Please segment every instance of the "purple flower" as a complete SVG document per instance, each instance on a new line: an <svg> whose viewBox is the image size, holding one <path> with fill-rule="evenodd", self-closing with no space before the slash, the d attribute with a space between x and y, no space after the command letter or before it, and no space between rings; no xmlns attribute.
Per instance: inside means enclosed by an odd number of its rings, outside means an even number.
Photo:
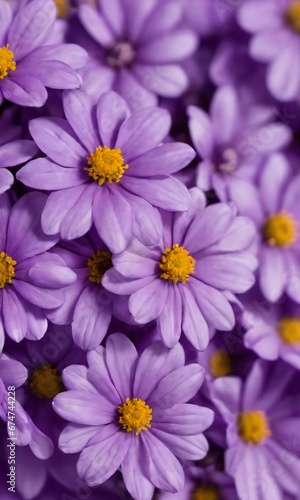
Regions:
<svg viewBox="0 0 300 500"><path fill-rule="evenodd" d="M219 203L205 208L202 192L195 188L191 191L193 198L193 207L184 214L163 213L164 223L160 244L153 248L147 248L136 240L132 241L126 251L113 257L114 268L107 271L103 279L103 286L113 293L124 295L130 295L129 308L136 321L140 323L146 323L157 318L158 324L163 341L168 347L173 347L179 340L182 330L195 348L201 350L206 349L209 339L209 327L227 331L233 328L235 321L234 315L229 301L234 301L233 293L242 293L249 289L254 283L253 271L256 266L256 260L247 250L254 237L254 227L249 219L235 217L235 211L228 205Z"/></svg>
<svg viewBox="0 0 300 500"><path fill-rule="evenodd" d="M245 181L240 180L239 185L231 187L231 196L238 208L240 214L251 218L255 224L257 229L259 268L259 284L264 297L271 302L276 302L284 292L293 300L300 303L300 263L299 259L300 253L299 225L300 219L300 175L292 176L291 169L285 157L281 154L274 154L269 157L261 174L258 187Z"/></svg>
<svg viewBox="0 0 300 500"><path fill-rule="evenodd" d="M53 445L51 440L42 432L36 426L16 398L16 389L20 387L26 380L27 376L27 370L23 364L16 360L9 357L2 353L0 356L0 419L6 423L7 433L2 442L6 444L12 443L22 447L29 446L33 454L43 461L53 454ZM14 438L8 441L8 438Z"/></svg>
<svg viewBox="0 0 300 500"><path fill-rule="evenodd" d="M25 4L14 12L9 2L4 1L0 2L0 16L1 20L0 37L0 103L5 99L20 105L39 107L43 105L47 98L47 92L45 87L57 89L74 89L80 87L82 81L80 75L74 70L80 68L85 64L87 57L85 50L77 45L69 44L60 44L46 45L48 39L51 34L56 18L56 5L52 0L34 0L26 5Z"/></svg>
<svg viewBox="0 0 300 500"><path fill-rule="evenodd" d="M182 62L194 53L198 44L198 37L181 23L184 10L184 3L176 0L168 0L164 1L154 0L142 5L139 0L111 0L108 4L105 0L101 0L94 6L83 4L79 5L78 14L81 22L91 39L88 43L89 53L93 60L90 75L85 72L88 82L88 86L100 96L101 89L114 89L124 97L132 109L157 105L157 95L167 97L176 97L182 94L188 85L188 79L181 66ZM101 83L97 88L93 82L95 74Z"/></svg>
<svg viewBox="0 0 300 500"><path fill-rule="evenodd" d="M258 61L268 63L267 85L273 96L280 100L287 101L299 98L300 92L300 64L298 64L300 57L300 2L297 0L264 0L264 2L250 0L244 3L240 8L238 12L238 19L241 26L254 35L250 43L250 53L253 58Z"/></svg>
<svg viewBox="0 0 300 500"><path fill-rule="evenodd" d="M101 97L97 106L93 107L88 96L80 91L70 91L63 94L63 104L67 120L51 118L41 118L30 121L30 131L39 148L49 157L34 160L20 170L17 176L27 186L55 191L49 197L42 215L42 227L46 234L61 234L62 239L75 239L85 234L91 227L93 222L101 238L112 252L124 251L133 234L146 244L153 245L159 241L161 225L161 218L158 211L152 205L169 210L176 211L187 210L190 205L190 197L186 187L170 175L186 166L194 157L195 153L189 145L170 143L160 145L169 132L171 121L169 113L163 109L153 108L136 112L130 115L125 101L114 92L108 92Z"/></svg>
<svg viewBox="0 0 300 500"><path fill-rule="evenodd" d="M14 181L14 175L6 168L16 166L27 161L33 157L38 152L38 148L32 140L23 140L19 138L20 134L18 127L8 125L7 120L7 115L5 114L0 121L0 195L9 189L12 185Z"/></svg>
<svg viewBox="0 0 300 500"><path fill-rule="evenodd" d="M244 310L242 316L241 321L246 330L244 337L244 343L247 348L251 349L259 356L264 359L272 361L280 358L300 370L300 305L284 297L282 301L278 304L272 304L268 302L255 290L255 293L250 292L243 297Z"/></svg>
<svg viewBox="0 0 300 500"><path fill-rule="evenodd" d="M96 348L100 344L107 332L112 318L113 310L113 295L102 287L101 282L105 273L112 265L112 254L107 249L95 231L91 231L87 236L75 241L63 243L62 247L56 246L53 251L62 257L72 270L76 273L77 277L76 281L65 289L66 301L62 306L55 310L49 312L47 316L53 323L62 325L71 323L73 339L76 345L85 350L91 350Z"/></svg>
<svg viewBox="0 0 300 500"><path fill-rule="evenodd" d="M204 375L202 368L195 363L184 367L184 352L179 344L171 350L164 347L160 342L156 342L144 350L140 357L131 341L122 334L114 334L109 337L106 343L106 348L100 347L88 354L89 368L73 365L63 371L63 381L69 391L58 395L54 398L53 405L58 414L70 422L60 436L59 446L66 453L81 452L77 467L78 475L91 486L101 484L109 478L120 466L127 489L135 500L151 500L155 486L167 491L176 492L184 487L184 472L178 458L184 460L197 460L204 457L208 450L208 444L202 433L212 422L214 414L211 410L187 403L196 393L202 384Z"/></svg>
<svg viewBox="0 0 300 500"><path fill-rule="evenodd" d="M7 193L0 196L0 302L0 348L2 349L4 341L4 332L14 341L19 342L25 337L31 340L40 339L46 331L47 325L44 309L52 309L61 305L65 299L62 287L70 285L76 278L76 274L67 267L65 261L57 255L47 252L57 241L56 237L44 235L40 225L40 216L46 201L46 195L36 192L25 195L11 207Z"/></svg>
<svg viewBox="0 0 300 500"><path fill-rule="evenodd" d="M232 185L239 190L239 183L241 178L253 178L257 175L260 166L266 155L279 150L290 142L292 135L288 127L280 123L270 122L274 117L274 109L258 105L250 110L244 103L240 103L238 93L232 86L223 86L217 90L212 100L209 116L201 109L194 106L188 107L190 133L195 147L202 159L198 169L197 186L206 191L213 188L221 201L231 200L230 190Z"/></svg>
<svg viewBox="0 0 300 500"><path fill-rule="evenodd" d="M225 453L225 470L234 478L239 498L249 498L256 500L271 498L275 500L281 500L290 496L295 499L299 491L299 483L300 465L299 454L300 450L298 437L300 421L299 416L299 401L289 390L290 385L297 372L283 363L270 363L257 360L243 386L242 379L235 377L222 377L214 381L214 402L222 414L227 426L227 444L228 448Z"/></svg>

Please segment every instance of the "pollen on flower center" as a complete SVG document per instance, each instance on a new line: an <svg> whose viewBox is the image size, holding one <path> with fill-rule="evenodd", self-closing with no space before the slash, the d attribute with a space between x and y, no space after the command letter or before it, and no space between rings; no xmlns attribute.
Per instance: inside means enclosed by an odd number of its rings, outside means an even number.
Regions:
<svg viewBox="0 0 300 500"><path fill-rule="evenodd" d="M87 266L89 271L89 280L94 283L100 284L102 280L103 276L106 271L112 267L112 261L111 256L112 256L111 252L99 250L89 258L87 262Z"/></svg>
<svg viewBox="0 0 300 500"><path fill-rule="evenodd" d="M120 414L119 421L125 431L130 432L134 431L137 436L142 430L146 430L152 427L151 426L150 423L152 419L152 409L142 400L138 398L132 398L134 399L127 398L125 403L117 408Z"/></svg>
<svg viewBox="0 0 300 500"><path fill-rule="evenodd" d="M12 284L12 280L15 274L15 266L17 263L13 258L9 256L3 251L1 252L0 253L0 288L5 288L3 287L7 284Z"/></svg>
<svg viewBox="0 0 300 500"><path fill-rule="evenodd" d="M230 356L227 351L223 350L216 350L212 355L209 361L210 370L214 378L225 376L230 374L232 370L232 365Z"/></svg>
<svg viewBox="0 0 300 500"><path fill-rule="evenodd" d="M57 10L57 16L61 18L65 18L69 14L70 8L69 0L55 0L55 2Z"/></svg>
<svg viewBox="0 0 300 500"><path fill-rule="evenodd" d="M291 215L283 211L279 213L269 216L265 223L263 227L263 234L265 239L270 246L283 247L287 247L294 243L297 239L297 224L292 215Z"/></svg>
<svg viewBox="0 0 300 500"><path fill-rule="evenodd" d="M160 261L159 267L163 271L160 275L161 279L171 280L175 285L179 282L184 284L189 281L189 275L195 273L195 268L196 262L195 260L184 247L180 246L174 243L172 249L166 247Z"/></svg>
<svg viewBox="0 0 300 500"><path fill-rule="evenodd" d="M192 500L219 500L219 494L217 490L214 486L210 485L205 485L207 486L201 486L195 489L192 493Z"/></svg>
<svg viewBox="0 0 300 500"><path fill-rule="evenodd" d="M245 443L250 445L254 445L263 444L266 438L271 437L271 433L268 423L267 417L263 411L256 411L252 412L243 412L239 414L238 419L238 431L240 436Z"/></svg>
<svg viewBox="0 0 300 500"><path fill-rule="evenodd" d="M50 364L46 364L41 367L35 369L32 374L29 386L35 396L41 399L51 399L64 390L61 376L58 372L57 369Z"/></svg>
<svg viewBox="0 0 300 500"><path fill-rule="evenodd" d="M105 146L103 147L98 146L94 152L90 154L87 160L89 166L84 169L88 171L89 176L93 178L93 180L97 181L99 185L103 185L105 181L110 184L114 182L119 182L123 176L124 172L128 167L128 164L124 165L124 161L120 149L111 149Z"/></svg>
<svg viewBox="0 0 300 500"><path fill-rule="evenodd" d="M124 67L129 67L134 61L136 57L136 52L132 45L125 41L123 41L116 44L109 52L106 59L108 65L115 69L120 69Z"/></svg>
<svg viewBox="0 0 300 500"><path fill-rule="evenodd" d="M1 80L5 78L8 74L8 71L12 71L16 70L16 63L14 60L14 52L10 50L9 49L9 44L7 44L7 45L0 48L0 78Z"/></svg>
<svg viewBox="0 0 300 500"><path fill-rule="evenodd" d="M278 322L277 326L277 330L280 337L285 344L290 345L300 344L300 319L291 317L284 317Z"/></svg>
<svg viewBox="0 0 300 500"><path fill-rule="evenodd" d="M300 34L300 1L294 1L285 11L284 16L285 14L285 19L289 27L298 34Z"/></svg>

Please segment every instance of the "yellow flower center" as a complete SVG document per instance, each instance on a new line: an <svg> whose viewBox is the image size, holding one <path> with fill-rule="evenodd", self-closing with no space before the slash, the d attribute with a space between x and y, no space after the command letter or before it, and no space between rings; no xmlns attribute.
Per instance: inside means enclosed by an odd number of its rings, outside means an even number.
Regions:
<svg viewBox="0 0 300 500"><path fill-rule="evenodd" d="M51 399L64 390L64 388L61 375L58 373L57 369L50 364L46 364L41 367L34 370L32 374L30 383L30 387L35 396L41 399Z"/></svg>
<svg viewBox="0 0 300 500"><path fill-rule="evenodd" d="M265 238L267 242L270 246L283 247L287 247L294 243L297 239L297 224L292 215L291 215L283 211L281 213L269 216L265 223L263 227L263 233Z"/></svg>
<svg viewBox="0 0 300 500"><path fill-rule="evenodd" d="M255 411L253 412L243 412L239 414L238 419L238 431L240 436L246 444L253 445L262 444L267 437L271 436L271 432L268 423L267 417L263 411Z"/></svg>
<svg viewBox="0 0 300 500"><path fill-rule="evenodd" d="M93 178L100 185L104 184L104 182L108 182L110 184L113 182L119 182L123 176L124 172L128 167L128 164L124 165L124 161L120 149L111 149L105 146L103 148L98 146L95 151L96 152L91 153L87 160L89 166L84 169L88 171L89 176Z"/></svg>
<svg viewBox="0 0 300 500"><path fill-rule="evenodd" d="M220 498L217 489L213 486L208 485L210 486L201 486L195 489L192 493L192 500L217 500Z"/></svg>
<svg viewBox="0 0 300 500"><path fill-rule="evenodd" d="M300 34L300 1L294 1L285 11L285 18L287 23L292 29L294 31L298 34Z"/></svg>
<svg viewBox="0 0 300 500"><path fill-rule="evenodd" d="M150 423L152 419L152 410L142 399L136 398L131 399L127 398L125 403L117 408L120 414L119 421L125 431L130 432L134 431L137 436L142 430L146 430L151 427Z"/></svg>
<svg viewBox="0 0 300 500"><path fill-rule="evenodd" d="M225 376L230 374L232 370L232 365L230 356L227 351L223 350L216 350L212 355L209 361L210 370L214 378Z"/></svg>
<svg viewBox="0 0 300 500"><path fill-rule="evenodd" d="M5 288L3 287L7 284L12 284L12 280L15 274L15 266L17 263L13 258L9 256L4 252L2 252L4 251L0 252L0 288Z"/></svg>
<svg viewBox="0 0 300 500"><path fill-rule="evenodd" d="M174 244L172 249L168 248L165 249L160 261L159 268L163 271L160 276L162 279L171 280L175 285L179 282L185 284L189 279L189 275L195 273L195 266L196 262L195 260L184 247Z"/></svg>
<svg viewBox="0 0 300 500"><path fill-rule="evenodd" d="M14 60L14 52L10 50L9 49L9 44L7 44L7 45L0 48L0 80L4 79L8 74L8 71L14 71L16 68L16 63Z"/></svg>
<svg viewBox="0 0 300 500"><path fill-rule="evenodd" d="M57 16L61 18L65 18L69 14L70 8L69 0L55 0L55 2L57 10Z"/></svg>
<svg viewBox="0 0 300 500"><path fill-rule="evenodd" d="M278 322L277 326L277 330L280 337L285 344L290 345L300 344L300 319L291 317L285 317Z"/></svg>
<svg viewBox="0 0 300 500"><path fill-rule="evenodd" d="M99 250L88 259L87 264L88 269L90 274L89 276L89 280L94 283L101 284L102 278L106 271L112 267L111 252Z"/></svg>

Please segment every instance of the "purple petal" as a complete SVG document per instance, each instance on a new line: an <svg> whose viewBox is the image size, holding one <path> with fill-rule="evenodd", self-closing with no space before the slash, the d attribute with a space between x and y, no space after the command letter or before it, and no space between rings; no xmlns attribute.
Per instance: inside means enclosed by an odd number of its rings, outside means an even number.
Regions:
<svg viewBox="0 0 300 500"><path fill-rule="evenodd" d="M18 75L26 75L28 74L42 83L45 87L53 89L76 89L80 87L82 83L82 79L80 75L66 64L60 61L50 60L35 61L31 63L25 60L18 64Z"/></svg>
<svg viewBox="0 0 300 500"><path fill-rule="evenodd" d="M29 283L19 280L14 280L14 287L18 293L26 300L31 304L35 305L42 308L48 309L52 309L60 306L64 301L64 296L62 290L55 290L37 287Z"/></svg>
<svg viewBox="0 0 300 500"><path fill-rule="evenodd" d="M220 87L217 91L214 96L211 107L211 116L216 138L218 144L227 144L232 140L235 133L236 133L239 121L239 117L238 100L236 92L232 87L228 86Z"/></svg>
<svg viewBox="0 0 300 500"><path fill-rule="evenodd" d="M133 389L133 396L146 400L158 384L167 374L184 366L185 357L183 349L181 345L177 344L173 349L169 349L160 342L154 342L144 350L139 359L137 365Z"/></svg>
<svg viewBox="0 0 300 500"><path fill-rule="evenodd" d="M122 334L114 334L109 337L106 343L106 360L109 373L112 380L123 402L128 398L132 397L132 386L137 360L137 352L132 342ZM126 363L122 362L126 358Z"/></svg>
<svg viewBox="0 0 300 500"><path fill-rule="evenodd" d="M152 108L150 109L137 111L125 121L121 126L116 143L116 147L121 148L122 154L126 163L130 162L147 152L156 147L161 143L168 133L171 125L171 118L169 113L165 110L157 108Z"/></svg>
<svg viewBox="0 0 300 500"><path fill-rule="evenodd" d="M78 90L76 91L66 91L63 95L63 102L64 112L68 122L71 126L77 136L88 151L92 153L100 143L100 140L92 116L92 104L90 98L83 92Z"/></svg>
<svg viewBox="0 0 300 500"><path fill-rule="evenodd" d="M172 408L174 405L187 402L195 395L201 386L204 380L204 369L199 365L195 364L191 364L180 368L168 374L159 382L157 386L151 394L147 401L150 406L154 406L156 408L163 409Z"/></svg>
<svg viewBox="0 0 300 500"><path fill-rule="evenodd" d="M97 41L102 47L108 48L112 46L114 42L114 36L105 20L97 10L93 7L89 5L81 4L78 9L78 13L80 20L87 31L95 41Z"/></svg>
<svg viewBox="0 0 300 500"><path fill-rule="evenodd" d="M40 107L44 105L47 99L48 94L43 84L37 79L31 76L25 76L24 74L18 75L18 69L13 76L6 77L1 84L1 89L5 98L10 101L21 106Z"/></svg>
<svg viewBox="0 0 300 500"><path fill-rule="evenodd" d="M124 99L117 94L116 92L110 91L101 96L97 105L97 118L100 136L102 140L102 144L108 147L114 147L121 125L128 117L130 113L127 105Z"/></svg>
<svg viewBox="0 0 300 500"><path fill-rule="evenodd" d="M209 340L209 329L206 321L203 316L195 299L189 288L183 285L181 288L182 299L183 305L183 319L182 328L184 333L195 349L202 351L207 347Z"/></svg>
<svg viewBox="0 0 300 500"><path fill-rule="evenodd" d="M129 201L133 214L133 221L132 232L134 236L146 246L153 246L159 243L163 230L162 219L159 210L152 206L149 202L138 196L133 195L132 193L126 192L124 197Z"/></svg>
<svg viewBox="0 0 300 500"><path fill-rule="evenodd" d="M37 189L45 189L45 185L48 190L59 190L77 186L86 183L86 176L85 172L78 169L62 167L52 162L47 158L39 158L30 162L18 171L16 176L18 180L27 186Z"/></svg>
<svg viewBox="0 0 300 500"><path fill-rule="evenodd" d="M101 287L97 289L97 285L92 284L85 287L78 300L74 312L72 326L72 334L75 344L85 351L95 349L102 341L107 332L112 316L112 296Z"/></svg>
<svg viewBox="0 0 300 500"><path fill-rule="evenodd" d="M96 389L87 378L88 372L88 367L81 365L70 365L65 368L64 369L62 374L64 386L69 390L77 390L92 393L98 394Z"/></svg>
<svg viewBox="0 0 300 500"><path fill-rule="evenodd" d="M175 493L182 489L184 484L184 473L182 467L179 462L170 450L151 432L144 432L141 437L143 443L147 451L146 452L145 456L149 477L152 483L158 488ZM164 464L168 464L167 468Z"/></svg>
<svg viewBox="0 0 300 500"><path fill-rule="evenodd" d="M195 404L180 404L170 409L160 410L155 410L154 418L152 425L152 429L156 429L175 435L190 436L194 436L205 431L212 424L214 417L214 412L208 408L198 406Z"/></svg>
<svg viewBox="0 0 300 500"><path fill-rule="evenodd" d="M30 122L29 126L30 132L34 140L42 151L53 161L65 167L74 167L81 166L81 162L88 156L86 151L79 143L70 126L66 120L59 118L36 118Z"/></svg>
<svg viewBox="0 0 300 500"><path fill-rule="evenodd" d="M94 426L84 427L79 424L70 424L65 427L61 433L59 437L59 449L66 453L76 453L82 451L86 446L89 440L98 432L99 428L98 426Z"/></svg>
<svg viewBox="0 0 300 500"><path fill-rule="evenodd" d="M96 190L93 207L93 221L99 235L108 247L113 253L118 253L123 251L127 246L132 235L132 229L133 217L130 205L127 201L121 194L117 186L113 186L112 188L104 186L99 186L99 189Z"/></svg>
<svg viewBox="0 0 300 500"><path fill-rule="evenodd" d="M138 63L133 68L133 73L137 78L149 91L164 97L168 97L171 98L180 96L188 88L188 78L184 70L179 65L173 64L158 65L156 66Z"/></svg>
<svg viewBox="0 0 300 500"><path fill-rule="evenodd" d="M182 143L167 143L169 144L164 144L142 155L131 162L127 174L128 176L149 178L149 176L166 175L170 175L187 166L195 157L195 153L189 145Z"/></svg>
<svg viewBox="0 0 300 500"><path fill-rule="evenodd" d="M290 171L290 167L285 157L281 154L273 154L268 159L265 165L260 178L260 183L262 194L262 199L266 212L270 214L275 214L279 212L281 207L280 205L282 194L284 191L291 172Z"/></svg>
<svg viewBox="0 0 300 500"><path fill-rule="evenodd" d="M176 285L170 284L168 287L168 292L165 304L163 309L161 313L158 318L158 327L164 343L167 347L172 348L179 340L181 334L182 326L182 302L180 292Z"/></svg>
<svg viewBox="0 0 300 500"><path fill-rule="evenodd" d="M122 463L122 472L123 478L126 488L133 497L134 498L140 498L144 500L151 500L153 497L154 489L155 487L147 477L144 456L144 450L140 439L132 439L128 452Z"/></svg>
<svg viewBox="0 0 300 500"><path fill-rule="evenodd" d="M158 278L138 290L132 294L129 300L129 309L135 320L139 323L147 323L157 318L161 313L166 301L168 290L167 284L163 282L160 278Z"/></svg>
<svg viewBox="0 0 300 500"><path fill-rule="evenodd" d="M260 256L259 281L262 292L266 299L272 302L276 302L281 297L288 280L288 269L285 260L285 256L281 249L268 247L263 245L261 249Z"/></svg>
<svg viewBox="0 0 300 500"><path fill-rule="evenodd" d="M162 442L168 447L173 454L184 460L199 460L205 457L207 454L209 447L208 443L206 439L203 434L192 436L185 436L168 433L163 431L159 429L153 429L153 434Z"/></svg>
<svg viewBox="0 0 300 500"><path fill-rule="evenodd" d="M153 64L166 64L180 62L192 55L196 49L198 44L198 40L195 34L191 31L182 29L183 30L175 30L170 33L158 36L142 46L139 51L139 62L144 62Z"/></svg>
<svg viewBox="0 0 300 500"><path fill-rule="evenodd" d="M143 108L147 108L157 106L158 100L156 96L149 90L145 88L138 78L134 76L133 72L123 68L119 73L114 88L127 102L131 110L135 111L139 111Z"/></svg>
<svg viewBox="0 0 300 500"><path fill-rule="evenodd" d="M12 256L17 262L21 262L26 259L39 254L51 248L56 243L57 239L53 237L46 236L41 229L40 217L47 198L44 194L37 192L27 194L19 199L12 208L7 233L7 241L6 250L8 254Z"/></svg>
<svg viewBox="0 0 300 500"><path fill-rule="evenodd" d="M203 110L198 108L195 106L189 106L188 109L189 123L189 127L192 140L195 147L200 156L204 159L208 159L211 158L213 152L214 142L213 126L209 116Z"/></svg>
<svg viewBox="0 0 300 500"><path fill-rule="evenodd" d="M7 288L2 290L2 313L5 331L14 341L19 342L24 338L27 330L27 317L23 305L17 295L13 290Z"/></svg>
<svg viewBox="0 0 300 500"><path fill-rule="evenodd" d="M57 14L56 7L51 0L35 0L34 4L31 2L17 12L11 24L8 35L8 42L15 55L17 61L24 58L28 54L41 45L46 39L54 23Z"/></svg>
<svg viewBox="0 0 300 500"><path fill-rule="evenodd" d="M17 141L10 142L4 145L0 146L0 159L1 167L11 167L23 163L31 158L37 153L38 149L33 141L25 140L15 140Z"/></svg>
<svg viewBox="0 0 300 500"><path fill-rule="evenodd" d="M122 6L122 0L110 0L109 5L106 0L97 0L100 7L104 17L114 34L121 37L123 33L125 20L124 17L124 12Z"/></svg>
<svg viewBox="0 0 300 500"><path fill-rule="evenodd" d="M113 405L98 394L88 392L84 390L68 390L70 391L63 392L54 397L52 405L55 411L63 418L73 423L84 425L104 425L114 421L114 415L116 410Z"/></svg>
<svg viewBox="0 0 300 500"><path fill-rule="evenodd" d="M1 195L7 191L13 185L14 181L14 177L11 172L6 169L3 168L2 170L0 167L0 195Z"/></svg>
<svg viewBox="0 0 300 500"><path fill-rule="evenodd" d="M295 57L299 50L299 41L297 37L294 37L280 52L270 67L267 76L267 85L269 90L273 96L281 100L287 101L296 99L299 93L300 83L300 60ZM293 67L293 72L288 71Z"/></svg>
<svg viewBox="0 0 300 500"><path fill-rule="evenodd" d="M118 392L111 379L106 362L105 355L105 348L101 346L94 350L87 353L87 358L89 366L88 373L87 372L88 379L97 389L98 392L106 399L116 406L119 406L122 402L121 398Z"/></svg>
<svg viewBox="0 0 300 500"><path fill-rule="evenodd" d="M113 293L120 295L129 295L139 290L144 287L153 282L157 278L154 276L149 276L145 278L134 280L127 280L114 269L111 269L106 272L102 280L102 284L105 288Z"/></svg>
<svg viewBox="0 0 300 500"><path fill-rule="evenodd" d="M103 483L113 475L119 467L125 456L131 443L132 435L121 431L116 431L114 434L105 439L101 442L84 449L80 456L77 466L77 470L79 477L83 479L89 486L97 486Z"/></svg>
<svg viewBox="0 0 300 500"><path fill-rule="evenodd" d="M191 199L188 190L185 185L174 177L160 176L156 178L152 178L144 179L146 178L124 176L122 180L122 184L128 191L145 198L150 203L165 210L176 211L188 210L191 205Z"/></svg>

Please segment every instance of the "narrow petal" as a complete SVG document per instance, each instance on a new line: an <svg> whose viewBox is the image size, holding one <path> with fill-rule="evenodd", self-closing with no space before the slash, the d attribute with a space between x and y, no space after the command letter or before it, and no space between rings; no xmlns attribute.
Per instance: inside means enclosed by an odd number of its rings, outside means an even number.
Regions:
<svg viewBox="0 0 300 500"><path fill-rule="evenodd" d="M96 8L86 4L81 4L78 9L78 13L80 20L87 31L100 45L107 48L112 46L114 42L114 37L108 25L102 16Z"/></svg>
<svg viewBox="0 0 300 500"><path fill-rule="evenodd" d="M172 284L168 288L168 292L165 304L163 309L161 313L158 318L158 327L162 337L164 343L167 347L172 348L179 340L181 334L182 326L182 302L180 292L178 288Z"/></svg>
<svg viewBox="0 0 300 500"><path fill-rule="evenodd" d="M116 141L121 125L127 119L130 114L130 112L125 100L118 94L115 92L112 91L105 93L101 96L97 105L97 117L99 132L103 145L113 148L115 145Z"/></svg>
<svg viewBox="0 0 300 500"><path fill-rule="evenodd" d="M27 320L26 313L22 304L15 292L7 288L8 289L3 290L2 297L2 314L4 323L4 327L6 332L14 341L19 342L24 338L27 330Z"/></svg>
<svg viewBox="0 0 300 500"><path fill-rule="evenodd" d="M139 61L145 63L166 64L180 62L193 54L196 49L198 44L198 40L195 34L191 31L187 29L175 30L169 33L158 36L142 46L139 51Z"/></svg>
<svg viewBox="0 0 300 500"><path fill-rule="evenodd" d="M65 168L60 166L46 158L39 158L28 163L17 172L16 178L27 186L37 189L45 189L46 185L48 190L59 190L74 187L86 183L86 174L83 170L72 168Z"/></svg>
<svg viewBox="0 0 300 500"><path fill-rule="evenodd" d="M88 155L86 151L79 143L70 126L66 120L59 118L36 118L30 122L29 126L30 132L34 140L41 150L53 161L65 167L74 167L78 166L86 159Z"/></svg>
<svg viewBox="0 0 300 500"><path fill-rule="evenodd" d="M142 155L131 162L127 175L135 177L142 177L146 178L159 175L170 175L187 166L195 157L195 152L189 145L182 143L166 143Z"/></svg>
<svg viewBox="0 0 300 500"><path fill-rule="evenodd" d="M188 88L188 78L186 73L179 65L173 64L162 64L155 66L138 63L133 68L133 73L137 78L149 91L164 97L172 98L178 97Z"/></svg>
<svg viewBox="0 0 300 500"><path fill-rule="evenodd" d="M83 92L79 90L74 91L66 91L63 95L63 100L64 112L69 124L70 124L75 133L87 150L91 153L100 145L100 140L92 116L92 104L90 98Z"/></svg>
<svg viewBox="0 0 300 500"><path fill-rule="evenodd" d="M176 405L170 409L160 410L155 410L154 418L152 425L152 429L157 429L174 435L193 436L203 432L212 424L214 417L214 412L208 408L198 406L194 404L189 404L188 403Z"/></svg>
<svg viewBox="0 0 300 500"><path fill-rule="evenodd" d="M183 285L181 288L182 299L183 305L183 321L182 328L184 333L195 349L202 351L207 347L209 340L209 329L207 323L202 314L192 292L188 288Z"/></svg>
<svg viewBox="0 0 300 500"><path fill-rule="evenodd" d="M191 199L188 190L185 185L175 178L167 176L160 176L156 178L150 178L146 179L138 177L133 177L125 176L122 180L122 184L128 191L145 198L150 203L165 210L176 211L188 210L191 205Z"/></svg>
<svg viewBox="0 0 300 500"><path fill-rule="evenodd" d="M201 386L204 380L204 369L199 365L195 364L192 364L182 367L168 374L161 380L156 388L149 397L148 402L150 406L154 406L161 409L171 408L176 404L184 403L190 400L197 392Z"/></svg>
<svg viewBox="0 0 300 500"><path fill-rule="evenodd" d="M125 485L130 494L135 498L140 498L144 500L150 500L153 498L154 486L146 475L144 456L145 451L144 451L142 442L138 439L132 439L132 441L127 454L122 463L122 474Z"/></svg>
<svg viewBox="0 0 300 500"><path fill-rule="evenodd" d="M98 426L94 426L84 427L79 424L69 424L64 428L59 437L59 449L66 453L77 453L83 450L86 446L89 440L98 432L99 428Z"/></svg>
<svg viewBox="0 0 300 500"><path fill-rule="evenodd" d="M5 98L5 99L21 106L36 107L40 107L44 105L47 99L48 95L47 91L42 83L37 79L31 76L26 76L23 74L19 76L17 72L11 77L6 78L1 84L1 89Z"/></svg>
<svg viewBox="0 0 300 500"><path fill-rule="evenodd" d="M213 152L214 142L214 136L212 123L210 117L202 110L194 106L190 106L187 108L189 120L189 127L191 136L194 146L201 157L205 160L211 158Z"/></svg>
<svg viewBox="0 0 300 500"><path fill-rule="evenodd" d="M146 400L162 379L169 373L184 366L185 357L182 346L178 344L170 350L159 341L153 343L143 351L138 361L134 381L133 392L136 397Z"/></svg>
<svg viewBox="0 0 300 500"><path fill-rule="evenodd" d="M158 108L152 108L150 109L137 111L121 125L116 143L116 147L121 148L124 159L126 163L130 162L145 153L156 147L161 143L168 133L171 125L171 118L169 113L165 110Z"/></svg>
<svg viewBox="0 0 300 500"><path fill-rule="evenodd" d="M214 96L211 107L211 113L212 121L218 144L225 144L231 141L236 131L239 117L238 100L237 95L233 87L225 86L218 89Z"/></svg>
<svg viewBox="0 0 300 500"><path fill-rule="evenodd" d="M101 343L108 330L112 315L112 300L110 294L102 289L104 288L97 289L95 285L92 284L85 287L78 300L74 310L72 326L72 334L75 344L85 351L94 349Z"/></svg>
<svg viewBox="0 0 300 500"><path fill-rule="evenodd" d="M266 299L272 302L276 302L281 296L288 280L288 270L285 261L284 255L280 249L268 247L264 245L261 250L260 255L259 281L262 292Z"/></svg>
<svg viewBox="0 0 300 500"><path fill-rule="evenodd" d="M273 96L281 100L288 101L296 99L299 93L300 83L300 60L295 56L299 51L299 39L296 37L290 40L287 46L282 49L270 67L267 76L267 85L269 90ZM288 71L293 67L293 72Z"/></svg>
<svg viewBox="0 0 300 500"><path fill-rule="evenodd" d="M7 191L13 185L14 181L14 177L10 171L6 169L3 168L2 170L0 167L0 195L1 195Z"/></svg>
<svg viewBox="0 0 300 500"><path fill-rule="evenodd" d="M137 359L137 352L132 342L122 334L114 334L109 337L106 343L106 360L108 369L112 380L123 402L125 402L128 397L132 397L132 389L133 379L136 367ZM126 363L122 362L126 358Z"/></svg>
<svg viewBox="0 0 300 500"><path fill-rule="evenodd" d="M63 392L55 396L52 404L55 411L63 418L73 423L84 425L103 425L114 421L115 407L99 395L81 390L68 390L70 391Z"/></svg>
<svg viewBox="0 0 300 500"><path fill-rule="evenodd" d="M185 436L173 434L163 431L159 429L153 429L153 434L170 449L173 454L178 457L184 460L200 460L204 458L208 453L209 445L206 439L203 434L192 436Z"/></svg>
<svg viewBox="0 0 300 500"><path fill-rule="evenodd" d="M38 149L34 142L29 140L16 140L0 146L0 161L1 167L11 167L25 162L31 158L37 153Z"/></svg>
<svg viewBox="0 0 300 500"><path fill-rule="evenodd" d="M108 247L113 253L120 253L126 248L132 235L133 214L130 206L126 199L121 195L119 189L114 186L112 189L101 186L96 190L93 207L93 221L99 235Z"/></svg>
<svg viewBox="0 0 300 500"><path fill-rule="evenodd" d="M158 278L138 290L132 294L129 300L129 308L136 321L140 323L147 323L157 318L161 313L166 301L168 290L167 284Z"/></svg>

